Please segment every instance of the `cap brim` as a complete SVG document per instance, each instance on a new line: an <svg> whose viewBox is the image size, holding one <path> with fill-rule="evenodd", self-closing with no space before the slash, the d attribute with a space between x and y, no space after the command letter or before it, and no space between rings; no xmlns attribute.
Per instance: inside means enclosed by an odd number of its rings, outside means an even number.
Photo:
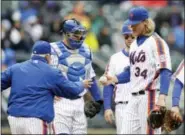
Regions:
<svg viewBox="0 0 185 136"><path fill-rule="evenodd" d="M143 21L132 21L128 19L127 22L128 20L127 25L135 25L141 23Z"/></svg>
<svg viewBox="0 0 185 136"><path fill-rule="evenodd" d="M126 34L132 34L134 32L131 31L129 32L127 32L121 33L125 35Z"/></svg>

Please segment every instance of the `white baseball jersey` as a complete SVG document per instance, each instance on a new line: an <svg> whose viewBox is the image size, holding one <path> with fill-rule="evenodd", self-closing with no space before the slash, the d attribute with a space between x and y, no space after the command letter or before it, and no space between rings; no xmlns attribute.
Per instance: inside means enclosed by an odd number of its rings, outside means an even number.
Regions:
<svg viewBox="0 0 185 136"><path fill-rule="evenodd" d="M130 58L131 82L130 80L131 85L131 89L132 93L136 93L142 90L148 90L144 92L146 93L145 94L137 95L132 95L130 100L125 110L125 115L123 118L126 127L122 129L122 134L161 134L161 128L153 130L147 124L147 117L152 109L154 108L156 102L158 97L158 93L155 89L159 89L159 70L163 68L165 68L171 70L171 63L169 51L168 46L165 41L161 38L155 33L154 34L146 39L145 40L139 47L136 40L131 44L129 58Z"/></svg>
<svg viewBox="0 0 185 136"><path fill-rule="evenodd" d="M123 116L125 116L125 109L127 105L126 103L121 103L121 104L118 102L124 102L129 101L130 95L131 97L130 87L130 83L126 83L124 84L119 84L115 85L114 92L114 100L116 104L117 102L115 109L115 116L116 126L117 134L121 134L123 128L126 127L125 124ZM112 55L110 59L109 63L106 68L105 74L108 74L110 76L119 75L122 71L123 73L124 69L130 65L129 60L129 55L123 48L123 50L119 52Z"/></svg>
<svg viewBox="0 0 185 136"><path fill-rule="evenodd" d="M131 75L132 89L130 89L134 92L138 92L141 90L150 90L159 89L159 70L163 68L165 68L171 70L171 62L168 45L166 43L160 36L155 33L147 39L145 41L142 45L138 46L136 39L131 45L130 51L130 55Z"/></svg>
<svg viewBox="0 0 185 136"><path fill-rule="evenodd" d="M61 42L53 42L55 43L50 43L52 47L52 66L61 70L63 74L68 80L73 81L77 81L81 80L88 79L95 77L95 73L92 67L91 53L89 49L84 44L78 49L74 50L70 50ZM54 104L55 112L54 124L55 128L56 134L64 133L69 134L86 134L87 132L87 122L86 117L84 113L84 101L83 97L81 97L81 98L73 100L62 98ZM80 96L83 96L86 92L87 91L85 88L84 93L83 92Z"/></svg>
<svg viewBox="0 0 185 136"><path fill-rule="evenodd" d="M126 55L124 50L121 51L111 56L110 60L105 72L106 73L110 76L119 75L122 71L123 73L124 69L130 65L128 56ZM119 102L128 101L130 96L130 84L128 83L124 83L126 84L117 84L115 87L114 91L115 99L115 103Z"/></svg>
<svg viewBox="0 0 185 136"><path fill-rule="evenodd" d="M174 72L174 77L179 79L184 86L184 60L182 60L175 73Z"/></svg>

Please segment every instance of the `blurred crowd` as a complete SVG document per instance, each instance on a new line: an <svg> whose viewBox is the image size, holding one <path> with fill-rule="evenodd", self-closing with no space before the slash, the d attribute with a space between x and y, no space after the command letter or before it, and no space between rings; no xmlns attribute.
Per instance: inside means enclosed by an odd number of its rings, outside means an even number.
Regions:
<svg viewBox="0 0 185 136"><path fill-rule="evenodd" d="M59 41L63 38L60 32L62 21L69 18L75 18L81 22L85 26L88 31L85 41L93 51L96 62L96 56L101 55L97 60L97 65L104 67L100 60L104 56L108 57L103 62L107 63L109 56L118 51L124 47L124 41L122 37L121 30L124 21L126 20L129 9L134 6L144 6L149 9L151 15L156 24L156 32L165 39L169 46L172 57L172 64L175 68L183 58L184 54L184 1L140 1L118 0L83 1L68 1L38 0L32 1L2 1L1 24L1 33L2 69L3 69L17 62L26 60L30 55L33 43L38 40L45 40L50 42Z"/></svg>
<svg viewBox="0 0 185 136"><path fill-rule="evenodd" d="M141 2L122 0L108 1L110 0L92 1L51 1L47 0L43 1L35 0L37 1L16 1L14 8L8 8L1 13L2 18L1 25L1 47L6 55L10 56L10 58L15 59L15 57L12 57L14 51L20 51L20 53L30 53L32 46L34 42L41 39L52 42L61 40L62 37L60 33L61 26L62 20L70 18L75 18L81 22L85 26L88 31L88 33L85 41L90 47L93 52L99 52L103 46L107 46L109 48L114 52L118 51L124 46L124 42L120 32L123 22L127 19L127 15L128 11L132 6L137 5L146 5L150 9L150 13L155 21L156 25L156 30L167 42L169 46L172 50L176 50L183 54L184 48L184 12L183 8L184 2L182 1L163 1L159 2L156 6L156 2L146 3L145 1Z"/></svg>

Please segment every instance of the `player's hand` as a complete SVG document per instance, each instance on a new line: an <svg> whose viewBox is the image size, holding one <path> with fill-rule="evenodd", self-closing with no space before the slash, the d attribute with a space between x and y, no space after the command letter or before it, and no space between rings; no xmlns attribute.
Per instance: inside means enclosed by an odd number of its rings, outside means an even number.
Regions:
<svg viewBox="0 0 185 136"><path fill-rule="evenodd" d="M103 75L102 78L101 76L99 80L101 84L105 86L106 85L108 85L113 84L113 85L118 82L118 80L116 76Z"/></svg>
<svg viewBox="0 0 185 136"><path fill-rule="evenodd" d="M106 111L105 109L104 117L107 123L108 122L109 124L113 124L114 118L114 117L113 113L111 109L107 109Z"/></svg>
<svg viewBox="0 0 185 136"><path fill-rule="evenodd" d="M107 80L108 78L109 84L107 85L112 84L113 84L113 85L119 82L118 81L118 80L116 76L112 76L106 75Z"/></svg>
<svg viewBox="0 0 185 136"><path fill-rule="evenodd" d="M86 88L90 88L92 84L93 84L92 79L85 79L87 80L83 80L84 87Z"/></svg>
<svg viewBox="0 0 185 136"><path fill-rule="evenodd" d="M172 114L172 116L175 120L180 121L182 122L183 120L179 110L179 108L180 107L176 106L171 108Z"/></svg>
<svg viewBox="0 0 185 136"><path fill-rule="evenodd" d="M157 102L156 105L165 107L166 103L165 101L166 95L160 94Z"/></svg>

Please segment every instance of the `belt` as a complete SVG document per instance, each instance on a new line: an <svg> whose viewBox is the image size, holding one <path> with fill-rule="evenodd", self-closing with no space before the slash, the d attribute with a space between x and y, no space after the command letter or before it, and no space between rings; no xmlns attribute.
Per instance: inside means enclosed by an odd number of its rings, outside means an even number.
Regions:
<svg viewBox="0 0 185 136"><path fill-rule="evenodd" d="M116 105L121 104L128 104L128 101L123 101L125 102L122 101L120 101L116 103Z"/></svg>
<svg viewBox="0 0 185 136"><path fill-rule="evenodd" d="M145 91L144 90L140 90L142 91L132 93L133 96L144 95L145 93Z"/></svg>

